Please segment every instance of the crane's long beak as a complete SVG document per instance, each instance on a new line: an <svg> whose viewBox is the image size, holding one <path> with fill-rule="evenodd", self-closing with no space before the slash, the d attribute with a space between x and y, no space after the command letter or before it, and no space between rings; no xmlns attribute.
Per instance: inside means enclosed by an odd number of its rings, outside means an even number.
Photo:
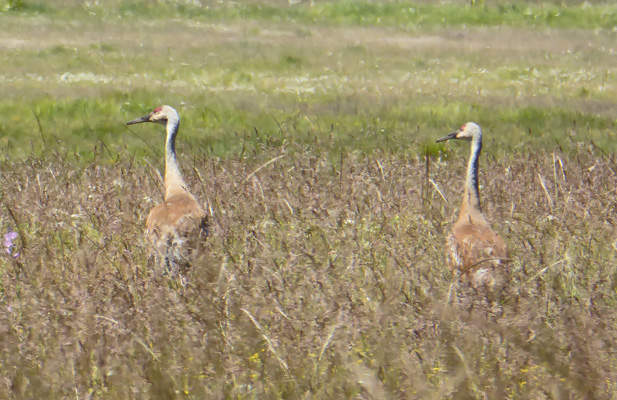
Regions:
<svg viewBox="0 0 617 400"><path fill-rule="evenodd" d="M456 139L456 136L460 133L460 129L459 131L454 132L444 137L437 140L436 143L442 142L445 141L452 139Z"/></svg>
<svg viewBox="0 0 617 400"><path fill-rule="evenodd" d="M149 114L145 116L128 122L127 121L126 125L138 124L139 123L150 122L150 114Z"/></svg>

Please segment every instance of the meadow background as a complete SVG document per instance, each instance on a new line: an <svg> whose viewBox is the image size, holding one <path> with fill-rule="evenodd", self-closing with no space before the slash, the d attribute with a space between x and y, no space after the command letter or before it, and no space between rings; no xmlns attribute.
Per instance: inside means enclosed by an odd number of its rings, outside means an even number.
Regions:
<svg viewBox="0 0 617 400"><path fill-rule="evenodd" d="M617 273L615 269L617 68L617 5L610 1L301 1L294 5L286 1L130 0L0 0L0 229L18 232L10 251L0 254L0 398L15 399L486 399L617 399ZM142 233L148 210L162 199L163 128L151 124L126 128L124 122L144 115L163 103L175 107L182 116L178 146L181 165L192 190L212 216L208 256L188 272L185 281L156 274ZM485 133L480 178L484 214L511 246L511 282L501 291L477 292L457 283L445 264L445 235L458 210L469 147L464 143L433 143L467 121L479 122Z"/></svg>

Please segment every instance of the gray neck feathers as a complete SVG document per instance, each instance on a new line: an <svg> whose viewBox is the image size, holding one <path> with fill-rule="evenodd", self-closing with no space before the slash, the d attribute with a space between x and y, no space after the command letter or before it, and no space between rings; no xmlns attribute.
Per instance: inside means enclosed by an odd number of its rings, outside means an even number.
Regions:
<svg viewBox="0 0 617 400"><path fill-rule="evenodd" d="M166 199L175 193L186 191L186 185L183 179L178 165L176 153L175 142L179 126L179 119L175 118L169 118L166 126L167 132L167 136L165 156L166 157L165 170L165 177Z"/></svg>
<svg viewBox="0 0 617 400"><path fill-rule="evenodd" d="M166 125L167 134L166 145L166 158L173 157L175 160L176 154L175 142L179 127L179 120L175 119L169 119Z"/></svg>
<svg viewBox="0 0 617 400"><path fill-rule="evenodd" d="M473 138L471 146L471 152L467 172L465 195L470 207L476 208L481 211L479 195L478 173L479 167L479 158L482 148L482 135L480 134Z"/></svg>

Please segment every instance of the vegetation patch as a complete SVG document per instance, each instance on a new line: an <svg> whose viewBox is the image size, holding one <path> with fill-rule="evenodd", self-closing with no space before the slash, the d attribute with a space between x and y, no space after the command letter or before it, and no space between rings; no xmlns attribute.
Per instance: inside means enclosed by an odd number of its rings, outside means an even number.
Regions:
<svg viewBox="0 0 617 400"><path fill-rule="evenodd" d="M279 146L265 145L240 160L221 160L206 156L180 158L190 188L212 213L212 228L206 254L182 279L157 274L142 236L144 220L150 207L161 200L161 183L154 169L125 153L114 163L104 162L106 149L97 147L96 159L77 170L73 154L62 152L56 156L3 163L2 230L14 232L10 253L1 256L0 292L2 296L2 370L13 394L26 398L60 398L73 395L203 398L357 397L530 397L561 393L583 397L612 393L615 371L615 275L613 269L615 159L581 150L571 159L561 152L519 152L500 158L484 157L480 177L484 210L492 224L511 245L510 284L498 292L476 292L457 282L445 265L445 234L459 206L465 161L462 157L420 159L383 153L367 156L354 152L335 162L298 144L282 152Z"/></svg>
<svg viewBox="0 0 617 400"><path fill-rule="evenodd" d="M608 2L436 2L270 1L53 1L0 1L0 209L3 250L0 259L0 392L11 398L176 398L213 399L612 398L617 390L615 243L617 81L614 63L617 8ZM206 251L182 278L157 274L143 235L146 215L163 197L164 131L161 126L127 127L125 123L166 103L180 111L179 161L191 190L211 216L212 227ZM484 128L484 148L480 163L480 188L483 212L511 249L508 285L501 291L474 291L453 277L445 265L445 238L460 204L468 149L434 143L469 120Z"/></svg>

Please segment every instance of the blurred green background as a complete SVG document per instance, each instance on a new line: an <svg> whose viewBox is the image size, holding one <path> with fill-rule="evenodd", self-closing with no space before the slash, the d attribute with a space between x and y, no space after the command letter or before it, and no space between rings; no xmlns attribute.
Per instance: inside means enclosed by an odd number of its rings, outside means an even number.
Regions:
<svg viewBox="0 0 617 400"><path fill-rule="evenodd" d="M163 140L160 128L124 127L123 123L165 103L177 108L182 117L181 140L189 150L223 157L250 149L262 139L277 143L301 142L337 154L343 149L371 152L376 149L417 153L435 149L434 140L469 120L482 124L492 151L522 146L551 148L593 143L607 153L614 150L616 88L617 6L610 2L457 1L443 2L302 1L294 5L284 1L35 1L0 1L0 92L0 146L4 157L20 157L52 151L68 151L88 159L97 145L105 145L113 154L120 148L142 156L158 156Z"/></svg>

